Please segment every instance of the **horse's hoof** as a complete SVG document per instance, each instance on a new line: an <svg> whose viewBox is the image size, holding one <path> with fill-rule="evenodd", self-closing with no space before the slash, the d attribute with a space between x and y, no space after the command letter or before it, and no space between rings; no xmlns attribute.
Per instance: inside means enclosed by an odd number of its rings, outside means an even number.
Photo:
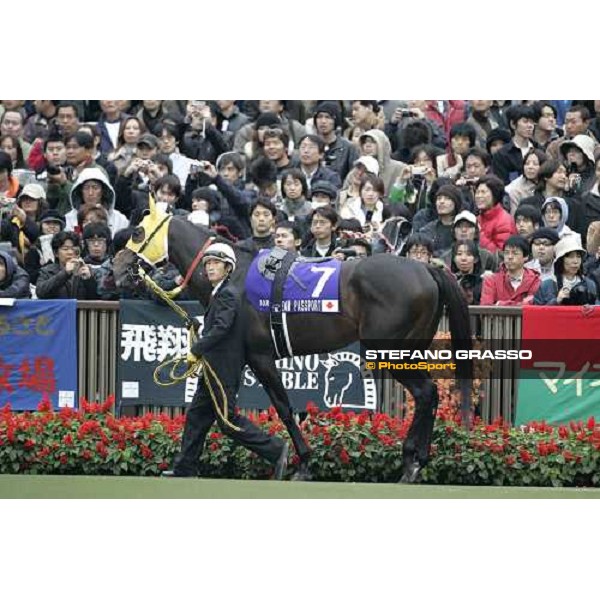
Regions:
<svg viewBox="0 0 600 600"><path fill-rule="evenodd" d="M291 476L290 481L312 481L313 477L307 464L302 462L299 466L297 471Z"/></svg>
<svg viewBox="0 0 600 600"><path fill-rule="evenodd" d="M418 479L420 474L421 468L420 464L417 462L413 462L413 463L405 467L404 471L399 483L406 484L410 484L415 483Z"/></svg>

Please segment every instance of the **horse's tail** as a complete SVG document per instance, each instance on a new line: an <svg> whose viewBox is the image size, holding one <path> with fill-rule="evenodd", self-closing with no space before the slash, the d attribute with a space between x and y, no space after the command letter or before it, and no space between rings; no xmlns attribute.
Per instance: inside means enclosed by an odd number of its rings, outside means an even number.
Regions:
<svg viewBox="0 0 600 600"><path fill-rule="evenodd" d="M446 269L432 266L429 270L438 285L441 300L448 311L452 347L454 355L459 350L471 350L473 345L472 340L471 324L467 302L456 280L448 273ZM462 397L461 411L464 424L469 424L471 415L471 397L473 373L473 359L456 359L457 369L457 377Z"/></svg>

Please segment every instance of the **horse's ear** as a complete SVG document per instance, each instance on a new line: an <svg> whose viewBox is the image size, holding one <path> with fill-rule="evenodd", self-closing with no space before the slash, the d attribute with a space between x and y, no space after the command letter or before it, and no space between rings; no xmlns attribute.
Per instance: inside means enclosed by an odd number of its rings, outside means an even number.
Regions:
<svg viewBox="0 0 600 600"><path fill-rule="evenodd" d="M153 193L149 193L149 212L148 214L152 215L156 213L156 202Z"/></svg>

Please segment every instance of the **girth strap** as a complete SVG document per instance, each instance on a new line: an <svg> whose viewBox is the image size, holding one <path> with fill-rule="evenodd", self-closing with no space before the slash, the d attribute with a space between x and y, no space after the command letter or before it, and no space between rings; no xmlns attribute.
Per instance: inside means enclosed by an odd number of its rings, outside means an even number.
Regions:
<svg viewBox="0 0 600 600"><path fill-rule="evenodd" d="M275 271L270 300L270 324L272 336L278 358L284 358L292 356L292 349L287 330L286 314L283 310L282 306L285 282L296 257L294 254L288 252L282 257L280 267Z"/></svg>

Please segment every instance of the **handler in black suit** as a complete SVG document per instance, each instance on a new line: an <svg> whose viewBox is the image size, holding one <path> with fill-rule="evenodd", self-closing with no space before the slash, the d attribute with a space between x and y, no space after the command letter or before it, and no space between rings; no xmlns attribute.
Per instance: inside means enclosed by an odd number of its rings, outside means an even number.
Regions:
<svg viewBox="0 0 600 600"><path fill-rule="evenodd" d="M162 472L164 476L193 477L198 476L198 463L209 430L216 419L223 433L275 464L275 479L282 479L287 464L288 444L279 438L270 436L242 416L234 414L237 393L245 364L244 341L244 325L242 316L240 292L230 283L229 276L236 266L236 258L233 249L226 244L216 243L209 247L205 253L202 262L213 289L207 313L205 314L203 334L193 345L188 361L194 362L200 358L204 359L203 377L199 381L197 391L187 412L181 450L174 462L174 470ZM227 400L225 405L221 385Z"/></svg>

